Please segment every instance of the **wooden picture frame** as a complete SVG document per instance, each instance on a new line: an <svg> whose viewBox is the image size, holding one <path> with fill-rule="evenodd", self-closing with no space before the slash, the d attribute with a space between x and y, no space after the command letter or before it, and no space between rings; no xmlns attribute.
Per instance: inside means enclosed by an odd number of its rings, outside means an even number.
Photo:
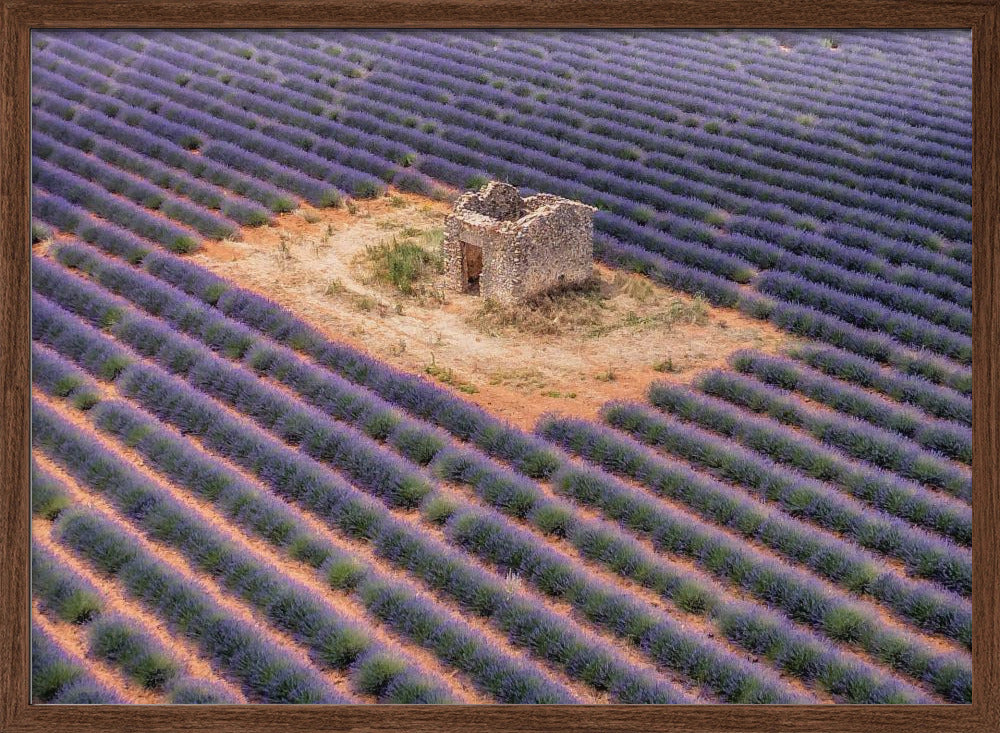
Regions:
<svg viewBox="0 0 1000 733"><path fill-rule="evenodd" d="M152 0L148 2L77 0L0 0L2 91L0 102L0 192L0 580L0 731L231 731L266 730L339 731L358 730L457 731L826 731L844 733L871 731L978 733L1000 730L1000 381L1000 161L1000 0L583 0L415 0L411 2L371 0L260 1L250 0ZM973 37L973 231L975 264L973 279L973 401L974 589L973 701L971 705L889 706L453 706L41 706L29 704L29 436L30 248L28 244L30 175L29 37L32 29L71 28L169 28L380 27L404 28L543 27L644 28L972 28Z"/></svg>

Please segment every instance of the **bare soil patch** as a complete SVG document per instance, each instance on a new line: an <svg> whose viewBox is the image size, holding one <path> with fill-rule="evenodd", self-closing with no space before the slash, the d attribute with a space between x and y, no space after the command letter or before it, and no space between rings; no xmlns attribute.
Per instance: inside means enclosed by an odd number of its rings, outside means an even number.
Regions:
<svg viewBox="0 0 1000 733"><path fill-rule="evenodd" d="M292 310L332 338L344 341L400 368L435 379L510 422L529 429L540 415L550 410L591 419L606 400L638 397L655 378L686 382L703 369L721 366L732 351L748 347L775 354L792 337L768 324L651 282L648 278L596 265L594 281L585 289L545 297L528 306L504 310L473 295L446 291L432 261L402 291L386 273L386 252L398 245L416 245L436 256L448 202L395 192L375 200L354 202L341 209L315 209L306 205L295 212L277 216L274 226L244 229L242 241L207 242L191 258L209 269Z"/></svg>

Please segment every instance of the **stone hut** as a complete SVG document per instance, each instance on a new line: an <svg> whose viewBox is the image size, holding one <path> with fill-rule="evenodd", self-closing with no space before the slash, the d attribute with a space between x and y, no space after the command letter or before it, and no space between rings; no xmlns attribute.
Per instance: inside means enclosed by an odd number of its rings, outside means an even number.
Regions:
<svg viewBox="0 0 1000 733"><path fill-rule="evenodd" d="M522 198L515 186L495 181L489 183L478 192L468 192L459 197L452 213L446 218L443 245L443 259L448 288L456 291L476 294L507 304L518 302L550 289L583 283L592 273L593 243L593 207L549 194L539 194Z"/></svg>

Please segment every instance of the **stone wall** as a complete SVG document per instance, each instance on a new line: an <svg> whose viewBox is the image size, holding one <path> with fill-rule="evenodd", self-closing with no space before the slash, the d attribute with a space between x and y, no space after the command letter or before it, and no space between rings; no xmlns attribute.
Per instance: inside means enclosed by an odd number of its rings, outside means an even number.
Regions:
<svg viewBox="0 0 1000 733"><path fill-rule="evenodd" d="M479 192L463 194L456 203L454 212L447 217L442 247L448 287L460 292L469 292L470 288L463 256L462 242L482 248L482 271L478 280L479 295L505 303L521 301L552 288L582 283L592 272L593 208L576 202L549 194L539 194L522 199L514 186L492 181Z"/></svg>

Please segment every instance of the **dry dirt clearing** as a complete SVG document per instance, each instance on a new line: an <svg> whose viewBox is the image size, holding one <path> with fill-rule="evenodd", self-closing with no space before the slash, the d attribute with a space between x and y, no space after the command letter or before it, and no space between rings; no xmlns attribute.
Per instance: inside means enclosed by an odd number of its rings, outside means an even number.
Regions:
<svg viewBox="0 0 1000 733"><path fill-rule="evenodd" d="M547 298L536 307L504 312L492 309L477 296L446 292L432 263L407 294L374 273L376 264L387 264L378 256L400 244L417 245L436 258L448 203L396 192L376 200L352 202L345 208L319 210L307 206L277 218L275 225L244 230L242 242L209 242L192 258L207 268L292 310L334 339L345 341L401 368L442 382L499 416L528 429L543 412L554 411L590 418L609 399L640 397L651 380L663 378L685 383L703 369L721 365L732 351L747 347L773 353L791 338L768 324L651 283L647 278L598 266L593 289Z"/></svg>

